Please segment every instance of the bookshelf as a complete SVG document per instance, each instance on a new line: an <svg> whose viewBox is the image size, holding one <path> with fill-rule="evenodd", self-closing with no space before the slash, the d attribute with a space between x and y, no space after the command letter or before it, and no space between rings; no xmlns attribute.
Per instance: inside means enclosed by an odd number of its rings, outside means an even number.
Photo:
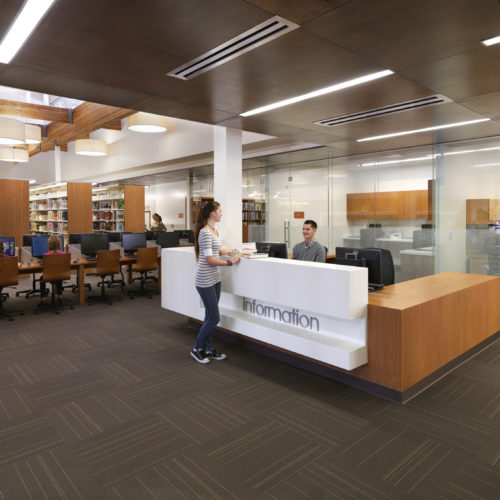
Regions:
<svg viewBox="0 0 500 500"><path fill-rule="evenodd" d="M91 183L62 183L30 190L29 207L29 220L32 234L59 234L66 235L70 233L91 232L91 214L90 210L91 194Z"/></svg>
<svg viewBox="0 0 500 500"><path fill-rule="evenodd" d="M116 186L118 187L94 189L92 196L92 230L95 232L120 232L124 231L137 232L144 232L144 186Z"/></svg>
<svg viewBox="0 0 500 500"><path fill-rule="evenodd" d="M265 223L265 200L260 200L248 198L242 198L242 242L249 242L249 226L263 226ZM197 223L196 222L199 210L209 201L213 201L214 197L201 197L198 199L193 200L193 224Z"/></svg>

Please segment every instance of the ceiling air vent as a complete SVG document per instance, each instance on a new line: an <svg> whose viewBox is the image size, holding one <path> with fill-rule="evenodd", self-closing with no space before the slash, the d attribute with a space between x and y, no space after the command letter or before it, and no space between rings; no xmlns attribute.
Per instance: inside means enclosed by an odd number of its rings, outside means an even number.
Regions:
<svg viewBox="0 0 500 500"><path fill-rule="evenodd" d="M299 27L298 25L278 16L274 17L233 38L232 39L189 62L168 73L166 75L185 80L191 79L201 74L227 62L243 54L275 39Z"/></svg>
<svg viewBox="0 0 500 500"><path fill-rule="evenodd" d="M426 97L412 100L388 106L386 106L366 111L338 117L330 118L314 122L312 124L329 127L372 118L386 115L420 108L445 103L450 102L452 100L442 95L433 95Z"/></svg>

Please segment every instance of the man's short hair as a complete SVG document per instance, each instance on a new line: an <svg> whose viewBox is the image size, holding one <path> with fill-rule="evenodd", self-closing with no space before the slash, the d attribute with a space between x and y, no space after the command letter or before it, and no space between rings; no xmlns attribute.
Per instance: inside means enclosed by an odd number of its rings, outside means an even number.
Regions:
<svg viewBox="0 0 500 500"><path fill-rule="evenodd" d="M317 223L313 220L306 220L303 224L303 225L307 224L312 225L310 226L314 229L317 229Z"/></svg>

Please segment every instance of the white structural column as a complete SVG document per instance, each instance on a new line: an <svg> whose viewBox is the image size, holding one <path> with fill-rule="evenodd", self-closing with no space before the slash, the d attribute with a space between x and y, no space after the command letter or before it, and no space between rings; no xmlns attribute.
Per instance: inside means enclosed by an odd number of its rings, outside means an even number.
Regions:
<svg viewBox="0 0 500 500"><path fill-rule="evenodd" d="M218 126L214 126L214 192L215 200L222 204L223 217L219 227L226 248L242 248L242 131Z"/></svg>
<svg viewBox="0 0 500 500"><path fill-rule="evenodd" d="M54 164L54 181L57 183L61 182L61 153L60 148L59 146L55 146L54 151L55 149Z"/></svg>

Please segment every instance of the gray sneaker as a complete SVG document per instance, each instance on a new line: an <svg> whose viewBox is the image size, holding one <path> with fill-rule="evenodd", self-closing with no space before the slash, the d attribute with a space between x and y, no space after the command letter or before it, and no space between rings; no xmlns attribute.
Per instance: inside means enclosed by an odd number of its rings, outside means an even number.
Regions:
<svg viewBox="0 0 500 500"><path fill-rule="evenodd" d="M227 358L226 354L217 352L216 350L211 350L213 351L207 352L205 354L206 358L216 360L223 360Z"/></svg>

